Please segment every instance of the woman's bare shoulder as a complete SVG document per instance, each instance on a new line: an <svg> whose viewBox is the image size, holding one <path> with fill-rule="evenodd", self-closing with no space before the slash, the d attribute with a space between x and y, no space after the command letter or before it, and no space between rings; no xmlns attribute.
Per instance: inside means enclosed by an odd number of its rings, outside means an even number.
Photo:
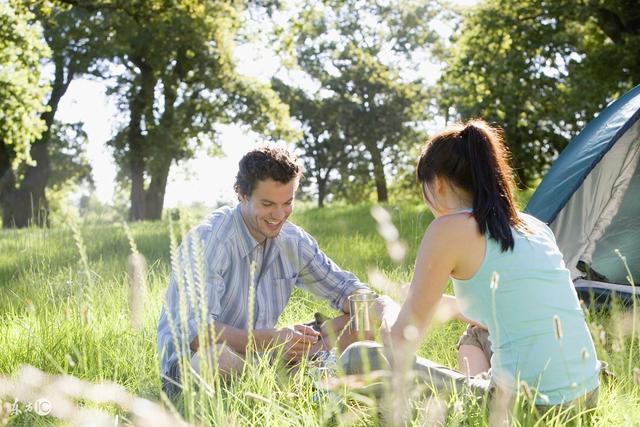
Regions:
<svg viewBox="0 0 640 427"><path fill-rule="evenodd" d="M475 235L479 234L476 220L471 213L462 212L459 213L447 215L434 219L429 225L428 230L431 229L434 233L462 237L466 235Z"/></svg>

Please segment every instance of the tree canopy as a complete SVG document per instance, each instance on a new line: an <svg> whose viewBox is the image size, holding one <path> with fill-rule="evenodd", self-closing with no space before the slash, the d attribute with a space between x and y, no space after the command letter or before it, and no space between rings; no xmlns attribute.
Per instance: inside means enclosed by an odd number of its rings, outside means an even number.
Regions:
<svg viewBox="0 0 640 427"><path fill-rule="evenodd" d="M167 3L158 0L117 4L108 1L82 2L84 6L99 10L109 15L114 27L112 63L120 66L123 72L119 73L112 88L127 119L121 123L120 129L110 142L118 164L130 184L131 220L160 218L168 175L172 163L193 157L197 147L208 143L210 152L216 152L216 123L242 123L251 129L278 138L290 138L292 131L288 126L288 111L269 86L241 75L236 70L232 51L238 30L243 23L244 4L240 2L212 1L200 2L187 0L173 1L168 8Z"/></svg>
<svg viewBox="0 0 640 427"><path fill-rule="evenodd" d="M46 225L49 216L46 189L51 184L49 179L53 169L60 168L60 165L52 165L52 154L56 159L69 158L56 154L69 147L65 144L57 145L65 138L59 135L54 135L54 125L59 103L73 80L77 77L92 71L103 54L106 36L108 29L103 16L80 8L70 7L46 0L30 0L21 2L22 6L30 11L28 25L35 28L43 27L42 38L51 52L50 58L46 62L51 70L49 85L51 89L47 100L41 99L42 105L46 106L46 110L41 112L40 119L44 126L42 131L29 147L29 155L32 160L31 164L25 165L17 175L10 170L6 175L7 184L0 194L4 227L24 227L30 224ZM69 166L68 171L77 170Z"/></svg>
<svg viewBox="0 0 640 427"><path fill-rule="evenodd" d="M31 162L29 151L32 142L39 138L46 127L40 115L47 110L44 99L48 90L48 86L43 76L42 61L49 56L50 52L42 37L42 28L38 25L32 25L33 15L19 2L0 2L0 194L9 184L9 178L12 173L18 172L19 168Z"/></svg>
<svg viewBox="0 0 640 427"><path fill-rule="evenodd" d="M293 113L303 124L306 134L299 145L318 187L321 205L331 176L335 184L333 188L339 191L354 185L360 187L373 181L378 201L388 201L387 175L408 148L421 138L418 125L427 118L427 95L423 80L411 67L412 57L418 49L424 49L437 39L428 25L436 10L420 2L399 2L375 3L352 0L327 1L307 2L290 26L287 40L292 52L294 62L316 88L294 88L286 91L281 81L279 85L281 94L291 107Z"/></svg>
<svg viewBox="0 0 640 427"><path fill-rule="evenodd" d="M521 184L527 185L540 176L566 144L606 103L640 82L640 45L638 37L640 29L640 3L636 1L580 1L556 0L542 2L533 0L519 1L487 0L463 12L461 24L453 36L451 49L441 59L447 64L440 85L439 105L444 116L465 119L482 117L503 127Z"/></svg>
<svg viewBox="0 0 640 427"><path fill-rule="evenodd" d="M104 81L119 108L114 134L108 143L118 164L120 184L129 192L131 220L161 218L170 168L206 149L212 155L220 154L219 124L238 124L271 140L294 140L307 169L307 189L318 194L318 204L341 198L353 203L376 195L379 202L388 201L390 183L396 187L414 172L410 164L428 129L440 116L447 121L481 117L503 127L521 185L534 184L566 144L603 106L640 82L640 0L483 0L457 14L444 15L440 3L419 1L317 0L291 3L292 9L284 11L284 2L268 0L236 1L208 0L11 0L0 3L0 202L4 225L26 226L48 205L46 189L88 179L88 165L82 155L83 132L80 125L55 125L58 105L74 78L87 75ZM239 42L273 33L273 49L290 74L278 73L268 84L239 74L234 50ZM456 15L459 22L447 44L434 29ZM444 70L436 87L424 70ZM61 166L73 156L78 162ZM301 132L289 120L293 115Z"/></svg>

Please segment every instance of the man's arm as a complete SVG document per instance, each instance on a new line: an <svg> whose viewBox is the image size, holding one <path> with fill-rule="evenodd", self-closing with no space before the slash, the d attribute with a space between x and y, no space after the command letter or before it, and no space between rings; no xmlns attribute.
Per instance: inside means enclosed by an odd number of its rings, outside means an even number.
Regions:
<svg viewBox="0 0 640 427"><path fill-rule="evenodd" d="M292 360L298 360L308 353L313 344L317 342L320 334L311 327L303 325L296 325L275 329L261 329L253 331L253 344L258 351L264 351L271 347L283 346L283 354L285 358ZM209 335L208 339L216 343L224 343L237 353L241 354L245 354L249 340L249 335L248 331L238 328L233 327L217 321L213 321L209 326ZM190 345L192 351L197 352L200 346L199 336L196 336Z"/></svg>
<svg viewBox="0 0 640 427"><path fill-rule="evenodd" d="M306 232L302 232L301 239L299 243L302 255L301 261L303 266L299 273L297 286L301 288L309 291L321 298L330 302L333 308L340 310L346 313L349 313L348 300L348 296L355 293L370 290L367 286L359 281L353 273L343 270L334 263L318 246L316 241Z"/></svg>

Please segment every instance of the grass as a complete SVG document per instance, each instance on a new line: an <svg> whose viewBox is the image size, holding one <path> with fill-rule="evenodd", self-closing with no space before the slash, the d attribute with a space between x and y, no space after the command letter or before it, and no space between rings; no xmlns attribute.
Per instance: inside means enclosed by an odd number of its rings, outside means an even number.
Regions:
<svg viewBox="0 0 640 427"><path fill-rule="evenodd" d="M379 408L366 397L343 392L319 393L306 368L289 374L284 367L263 361L248 366L241 376L224 383L214 371L204 375L207 384L195 388L174 408L161 398L156 351L156 326L170 271L170 241L168 221L131 224L130 233L135 246L147 260L146 291L139 330L130 326L128 262L132 245L123 225L70 226L46 230L34 229L0 232L0 373L8 375L0 382L0 392L6 404L0 415L0 425L6 420L12 425L49 425L61 422L54 417L36 415L27 405L37 399L37 392L54 392L74 403L63 415L64 398L53 402L59 415L71 424L85 417L112 425L127 423L161 425L160 414L167 416L167 425L175 425L176 416L192 424L231 425L386 425L390 420L381 417ZM408 250L403 264L392 263L367 205L300 210L291 219L311 233L336 263L366 281L374 268L395 284L409 282L418 244L431 217L420 204L406 204L387 207ZM635 332L639 318L618 310L610 316L588 312L588 319L600 359L607 361L617 377L602 384L599 404L588 422L576 417L573 424L618 425L640 424L640 349ZM480 407L419 397L410 401L413 408L408 425L482 425L489 422L488 409ZM456 366L455 344L465 325L456 322L434 325L421 347L419 354L448 366ZM326 304L301 291L294 291L291 302L280 318L280 325L309 320L317 309L330 313ZM537 421L520 405L520 414L512 421L516 425L564 425L566 419L556 414ZM52 376L70 375L83 381L54 389L50 377L19 370L22 365L31 365ZM101 392L95 384L112 381L125 387L119 391ZM198 219L186 216L176 227L184 231ZM22 414L10 414L17 407ZM13 405L15 396L22 402Z"/></svg>

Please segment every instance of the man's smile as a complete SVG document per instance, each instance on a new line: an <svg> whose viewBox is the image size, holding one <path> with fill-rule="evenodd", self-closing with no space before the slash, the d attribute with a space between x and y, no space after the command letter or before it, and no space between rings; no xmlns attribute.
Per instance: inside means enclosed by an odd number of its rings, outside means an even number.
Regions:
<svg viewBox="0 0 640 427"><path fill-rule="evenodd" d="M283 221L277 221L269 220L265 219L265 221L271 229L272 228L278 228L281 224L282 226Z"/></svg>

